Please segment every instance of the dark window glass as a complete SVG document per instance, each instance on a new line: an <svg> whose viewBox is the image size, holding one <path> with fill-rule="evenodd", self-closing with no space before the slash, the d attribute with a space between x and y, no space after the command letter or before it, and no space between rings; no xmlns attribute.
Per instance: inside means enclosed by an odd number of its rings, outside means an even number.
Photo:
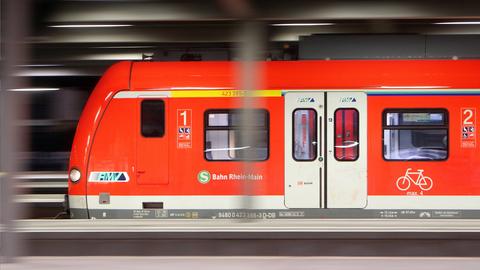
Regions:
<svg viewBox="0 0 480 270"><path fill-rule="evenodd" d="M354 161L358 159L359 153L359 112L355 109L339 109L335 111L335 141L334 145L335 151L335 158L340 161Z"/></svg>
<svg viewBox="0 0 480 270"><path fill-rule="evenodd" d="M267 110L239 110L211 110L206 113L205 140L205 159L213 161L250 160L260 161L268 159L269 149L269 127L268 122L269 118ZM249 120L241 127L241 120L242 114Z"/></svg>
<svg viewBox="0 0 480 270"><path fill-rule="evenodd" d="M316 159L317 155L318 144L317 131L317 112L313 109L298 109L293 112L293 158L298 161L311 161Z"/></svg>
<svg viewBox="0 0 480 270"><path fill-rule="evenodd" d="M161 137L164 135L165 127L165 105L163 100L144 100L141 104L141 132L144 137Z"/></svg>
<svg viewBox="0 0 480 270"><path fill-rule="evenodd" d="M415 110L409 109L404 111L400 110L389 110L384 112L383 135L383 155L386 160L412 160L425 161L446 160L448 156L448 115L446 110L440 109L421 109Z"/></svg>

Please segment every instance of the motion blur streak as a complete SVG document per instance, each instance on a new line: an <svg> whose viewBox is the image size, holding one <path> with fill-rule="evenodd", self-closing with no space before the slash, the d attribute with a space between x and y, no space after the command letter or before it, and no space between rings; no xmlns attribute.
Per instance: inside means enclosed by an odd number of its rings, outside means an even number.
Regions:
<svg viewBox="0 0 480 270"><path fill-rule="evenodd" d="M13 220L21 216L22 212L19 205L12 202L15 195L12 176L19 168L15 157L19 150L19 146L24 144L22 138L23 132L15 125L23 107L19 105L19 94L6 90L11 89L16 89L24 85L21 77L14 77L15 67L24 63L28 58L27 49L24 42L25 36L27 35L30 15L29 10L29 0L19 0L17 1L1 1L1 26L2 56L0 98L0 216L0 228L5 228L1 231L0 238L0 261L12 262L15 256L21 255L21 246L20 239L16 233Z"/></svg>

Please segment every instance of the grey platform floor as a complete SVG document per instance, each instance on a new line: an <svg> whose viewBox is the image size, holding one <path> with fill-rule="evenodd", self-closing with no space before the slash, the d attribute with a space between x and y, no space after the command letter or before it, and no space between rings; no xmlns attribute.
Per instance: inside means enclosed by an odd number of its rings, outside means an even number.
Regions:
<svg viewBox="0 0 480 270"><path fill-rule="evenodd" d="M267 270L274 269L326 269L330 270L359 269L371 270L382 269L394 270L399 269L427 269L438 270L449 269L476 270L480 269L480 258L459 258L437 257L433 258L423 257L307 257L25 257L18 259L17 263L1 265L0 270L21 270L25 269L46 270L75 270L96 269L107 270L111 269L118 270L128 269L141 270L145 269L192 270L206 269L211 270L230 269L234 270L257 269Z"/></svg>

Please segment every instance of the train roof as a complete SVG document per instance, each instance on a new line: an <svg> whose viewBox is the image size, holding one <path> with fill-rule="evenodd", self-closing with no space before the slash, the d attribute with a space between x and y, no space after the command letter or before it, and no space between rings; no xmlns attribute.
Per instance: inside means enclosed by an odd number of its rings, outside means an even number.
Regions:
<svg viewBox="0 0 480 270"><path fill-rule="evenodd" d="M413 88L446 88L469 89L480 88L480 60L322 60L320 61L277 61L257 62L259 73L258 89L342 89ZM238 89L240 62L228 62L120 62L112 67L104 76L112 76L118 79L121 73L128 73L114 67L118 65L129 70L129 90L136 90L157 89L161 90L202 89Z"/></svg>

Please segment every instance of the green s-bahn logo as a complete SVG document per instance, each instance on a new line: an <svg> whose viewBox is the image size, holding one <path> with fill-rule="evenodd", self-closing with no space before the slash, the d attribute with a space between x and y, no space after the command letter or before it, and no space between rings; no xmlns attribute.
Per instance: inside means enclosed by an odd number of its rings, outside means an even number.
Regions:
<svg viewBox="0 0 480 270"><path fill-rule="evenodd" d="M197 176L197 180L202 184L206 184L210 181L211 177L211 175L207 170L203 170L199 172Z"/></svg>

